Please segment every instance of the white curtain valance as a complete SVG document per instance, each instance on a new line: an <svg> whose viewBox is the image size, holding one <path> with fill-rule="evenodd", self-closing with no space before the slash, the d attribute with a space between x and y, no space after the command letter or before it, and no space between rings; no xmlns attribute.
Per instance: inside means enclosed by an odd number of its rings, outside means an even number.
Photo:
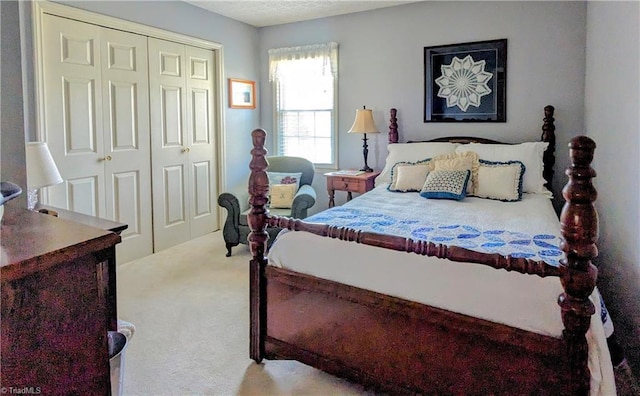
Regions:
<svg viewBox="0 0 640 396"><path fill-rule="evenodd" d="M310 45L291 47L272 49L268 50L269 58L269 82L274 81L278 76L278 64L283 61L313 58L323 58L323 74L331 73L335 79L338 75L337 60L338 43L333 42L328 43L314 44Z"/></svg>

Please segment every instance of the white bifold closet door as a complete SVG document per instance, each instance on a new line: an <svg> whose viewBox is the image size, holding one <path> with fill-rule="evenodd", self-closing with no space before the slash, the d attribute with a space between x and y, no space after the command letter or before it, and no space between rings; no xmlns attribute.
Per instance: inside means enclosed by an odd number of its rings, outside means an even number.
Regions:
<svg viewBox="0 0 640 396"><path fill-rule="evenodd" d="M213 231L217 225L217 212L214 201L216 181L214 155L215 151L213 131L213 53L210 51L154 38L149 38L149 70L153 190L154 206L153 216L156 250L160 250Z"/></svg>
<svg viewBox="0 0 640 396"><path fill-rule="evenodd" d="M86 214L110 219L128 224L128 229L122 233L122 243L117 245L118 261L123 262L153 253L150 152L148 73L147 56L147 37L45 14L43 20L44 112L45 138L64 179L64 183L48 188L45 200L50 205Z"/></svg>
<svg viewBox="0 0 640 396"><path fill-rule="evenodd" d="M43 19L44 134L64 180L63 184L47 188L45 202L51 205L128 224L117 247L118 262L124 262L150 254L216 230L218 222L215 200L217 183L214 110L214 51L117 30L46 14Z"/></svg>

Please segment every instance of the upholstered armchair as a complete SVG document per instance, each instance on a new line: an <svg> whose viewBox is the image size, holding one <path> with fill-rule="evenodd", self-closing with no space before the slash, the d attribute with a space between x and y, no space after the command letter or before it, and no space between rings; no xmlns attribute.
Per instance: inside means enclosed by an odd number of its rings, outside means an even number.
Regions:
<svg viewBox="0 0 640 396"><path fill-rule="evenodd" d="M269 212L276 215L302 219L307 217L307 211L316 203L316 193L312 185L315 169L313 163L306 159L298 157L279 156L267 157L269 164L268 172L287 173L301 173L298 190L295 194L290 208L269 208ZM231 249L241 243L247 245L247 238L250 231L247 221L248 208L241 213L240 201L232 193L222 193L218 198L218 204L227 210L227 218L222 229L227 251L226 257L231 257ZM267 231L269 235L268 246L272 243L281 228L268 227Z"/></svg>

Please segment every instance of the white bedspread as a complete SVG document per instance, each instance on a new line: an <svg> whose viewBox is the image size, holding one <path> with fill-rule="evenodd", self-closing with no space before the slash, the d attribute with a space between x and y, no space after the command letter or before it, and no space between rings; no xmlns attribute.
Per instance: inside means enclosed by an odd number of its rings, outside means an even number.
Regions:
<svg viewBox="0 0 640 396"><path fill-rule="evenodd" d="M500 323L549 336L560 337L563 329L557 298L563 291L559 278L520 274L476 264L455 262L316 236L305 232L283 232L273 244L268 255L270 265L276 266L401 298ZM526 247L535 247L534 236L544 235L542 250L552 253L546 244L557 245L559 235L559 222L549 199L541 195L525 194L522 201L509 203L469 197L461 201L429 200L422 198L416 193L394 193L386 191L386 184L343 205L343 209L372 208L382 215L377 225L367 219L356 228L380 232L392 225L386 215L388 211L402 214L401 218L418 219L424 224L392 224L410 234L413 239L429 239L429 235L417 238L417 229L463 226L456 231L472 229L471 234L491 235L492 231L503 230L510 239L505 243L494 246L503 255L510 246L523 252L524 240L530 240ZM615 394L612 367L600 314L599 294L595 291L592 299L598 311L593 317L591 328L588 335L592 378L592 394ZM560 255L540 253L540 248L528 252L556 266ZM322 223L323 212L306 219ZM359 222L357 216L344 221L353 223ZM450 240L437 241L448 245Z"/></svg>

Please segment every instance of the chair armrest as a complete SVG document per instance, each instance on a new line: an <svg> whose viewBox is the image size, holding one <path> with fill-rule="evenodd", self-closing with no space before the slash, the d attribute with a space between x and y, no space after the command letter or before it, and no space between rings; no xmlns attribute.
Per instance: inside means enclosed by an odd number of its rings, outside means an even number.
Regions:
<svg viewBox="0 0 640 396"><path fill-rule="evenodd" d="M241 213L238 199L233 194L227 193L221 193L218 198L218 204L226 209L228 213L226 220L223 227L223 233L225 241L232 243L239 243L239 218Z"/></svg>
<svg viewBox="0 0 640 396"><path fill-rule="evenodd" d="M304 219L307 215L307 209L311 208L315 204L316 200L316 193L314 189L311 185L302 185L299 189L294 197L291 210L291 217L295 218Z"/></svg>

